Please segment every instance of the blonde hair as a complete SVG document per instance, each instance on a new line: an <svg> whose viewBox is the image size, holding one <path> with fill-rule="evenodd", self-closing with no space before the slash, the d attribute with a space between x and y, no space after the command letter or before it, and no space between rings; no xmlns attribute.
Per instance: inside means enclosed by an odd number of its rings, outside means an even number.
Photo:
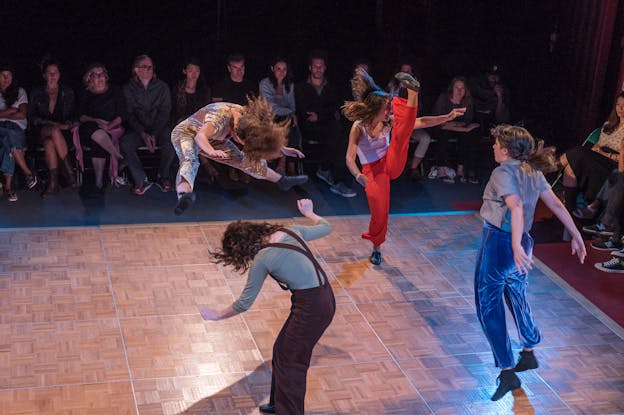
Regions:
<svg viewBox="0 0 624 415"><path fill-rule="evenodd" d="M88 91L91 82L93 78L93 75L96 69L101 68L104 74L105 79L108 83L109 77L108 72L106 68L103 64L99 63L92 63L87 69L84 74L82 78L83 84Z"/></svg>
<svg viewBox="0 0 624 415"><path fill-rule="evenodd" d="M276 153L286 145L289 125L291 123L289 119L284 122L275 122L272 107L265 98L259 97L247 97L247 106L244 106L239 120L235 129L236 134L244 143L243 150L246 156L253 160L258 160Z"/></svg>

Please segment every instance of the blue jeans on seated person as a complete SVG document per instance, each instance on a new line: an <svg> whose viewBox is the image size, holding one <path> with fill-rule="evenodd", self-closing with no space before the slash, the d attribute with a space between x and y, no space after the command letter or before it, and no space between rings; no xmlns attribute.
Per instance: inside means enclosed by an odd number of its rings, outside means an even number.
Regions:
<svg viewBox="0 0 624 415"><path fill-rule="evenodd" d="M25 132L16 124L10 121L0 121L0 171L8 175L13 175L15 170L15 161L11 151L14 149L24 150L26 147L26 139Z"/></svg>
<svg viewBox="0 0 624 415"><path fill-rule="evenodd" d="M497 367L504 368L514 367L515 363L506 326L504 299L515 321L522 346L526 348L532 348L540 342L541 334L534 321L529 304L526 299L527 275L519 272L514 261L510 232L506 232L484 221L481 246L478 253L475 274L475 300L478 318L491 347ZM533 240L528 233L523 233L521 243L527 255L532 256Z"/></svg>

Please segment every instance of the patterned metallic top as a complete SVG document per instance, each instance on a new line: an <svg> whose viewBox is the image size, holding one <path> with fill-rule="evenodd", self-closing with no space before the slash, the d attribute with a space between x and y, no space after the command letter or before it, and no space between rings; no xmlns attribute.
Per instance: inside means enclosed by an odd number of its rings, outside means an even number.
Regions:
<svg viewBox="0 0 624 415"><path fill-rule="evenodd" d="M207 137L212 141L224 141L232 134L228 127L232 124L232 118L231 109L243 109L241 105L223 102L218 102L207 105L196 112L188 118L188 121L191 126L198 129L208 123L212 124L215 132L211 137Z"/></svg>

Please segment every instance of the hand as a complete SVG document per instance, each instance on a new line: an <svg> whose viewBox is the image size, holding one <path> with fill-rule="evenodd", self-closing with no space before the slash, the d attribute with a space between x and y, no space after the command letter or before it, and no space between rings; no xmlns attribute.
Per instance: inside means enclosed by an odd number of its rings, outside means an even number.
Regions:
<svg viewBox="0 0 624 415"><path fill-rule="evenodd" d="M318 120L318 114L315 112L306 112L307 116L307 121L310 122L317 122Z"/></svg>
<svg viewBox="0 0 624 415"><path fill-rule="evenodd" d="M494 87L494 91L497 96L499 99L502 98L503 93L504 89L502 85L498 84L497 83Z"/></svg>
<svg viewBox="0 0 624 415"><path fill-rule="evenodd" d="M360 173L355 177L357 182L365 188L366 187L368 183L368 179L364 174Z"/></svg>
<svg viewBox="0 0 624 415"><path fill-rule="evenodd" d="M200 312L201 315L204 320L216 321L220 319L217 311L213 309L209 308L202 308Z"/></svg>
<svg viewBox="0 0 624 415"><path fill-rule="evenodd" d="M581 264L583 264L586 256L586 248L584 242L580 234L572 238L571 245L571 253L572 255L576 254Z"/></svg>
<svg viewBox="0 0 624 415"><path fill-rule="evenodd" d="M453 120L456 118L461 116L465 114L467 108L465 107L461 108L456 108L452 110L446 115L449 117L449 121Z"/></svg>
<svg viewBox="0 0 624 415"><path fill-rule="evenodd" d="M228 156L226 152L225 151L212 149L213 150L205 151L205 154L210 158L227 158Z"/></svg>
<svg viewBox="0 0 624 415"><path fill-rule="evenodd" d="M527 255L523 247L519 246L519 247L513 249L514 257L514 261L519 271L524 274L527 274L530 269L532 269L533 259Z"/></svg>
<svg viewBox="0 0 624 415"><path fill-rule="evenodd" d="M102 119L97 118L93 120L95 121L95 122L99 128L104 130L107 131L108 129L108 122Z"/></svg>
<svg viewBox="0 0 624 415"><path fill-rule="evenodd" d="M304 158L305 156L300 150L290 147L282 147L281 152L285 155L289 157Z"/></svg>
<svg viewBox="0 0 624 415"><path fill-rule="evenodd" d="M154 153L155 151L156 141L154 136L150 134L143 132L142 136L147 148L150 153Z"/></svg>
<svg viewBox="0 0 624 415"><path fill-rule="evenodd" d="M297 206L299 210L302 215L307 217L312 214L313 214L313 203L311 199L301 199L297 200Z"/></svg>

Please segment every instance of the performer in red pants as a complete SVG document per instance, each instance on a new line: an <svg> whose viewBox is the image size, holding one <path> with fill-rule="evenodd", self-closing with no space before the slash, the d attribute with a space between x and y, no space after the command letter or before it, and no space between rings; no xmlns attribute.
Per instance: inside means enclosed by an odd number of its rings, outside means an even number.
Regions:
<svg viewBox="0 0 624 415"><path fill-rule="evenodd" d="M451 120L465 112L465 108L455 109L446 115L416 118L418 101L419 82L407 73L400 72L395 75L401 86L407 89L408 99L396 97L390 101L389 95L375 84L374 80L364 70L358 69L351 82L355 100L346 102L342 109L344 115L353 123L350 133L346 159L347 166L358 182L364 187L371 213L371 218L368 231L362 234L362 238L370 240L373 244L373 250L369 261L378 266L382 261L380 246L384 242L387 231L390 197L390 181L400 176L406 164L410 136L413 129L434 126ZM394 113L393 126L389 122L391 109L390 104ZM362 166L361 172L356 163L356 154Z"/></svg>

